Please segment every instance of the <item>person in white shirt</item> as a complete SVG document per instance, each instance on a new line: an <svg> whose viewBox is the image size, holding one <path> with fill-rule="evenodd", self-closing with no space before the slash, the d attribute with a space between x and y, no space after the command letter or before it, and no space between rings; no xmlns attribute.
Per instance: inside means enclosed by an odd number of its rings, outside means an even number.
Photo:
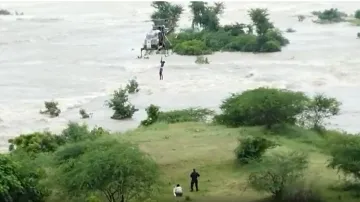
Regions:
<svg viewBox="0 0 360 202"><path fill-rule="evenodd" d="M180 184L177 184L173 189L173 193L175 197L182 197L183 193L182 186L181 188Z"/></svg>

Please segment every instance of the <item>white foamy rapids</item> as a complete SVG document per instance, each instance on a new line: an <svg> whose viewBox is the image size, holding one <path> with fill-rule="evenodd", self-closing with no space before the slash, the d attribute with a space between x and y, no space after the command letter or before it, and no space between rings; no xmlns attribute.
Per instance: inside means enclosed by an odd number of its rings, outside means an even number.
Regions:
<svg viewBox="0 0 360 202"><path fill-rule="evenodd" d="M222 23L232 23L239 20L248 23L247 9L258 7L268 8L273 22L282 30L292 27L296 33L284 33L291 43L280 52L268 54L234 53L219 53L208 56L210 65L198 65L194 63L196 57L188 57L173 55L163 58L166 62L164 69L164 80L160 82L158 73L160 55L153 55L148 59L137 60L146 33L151 29L151 24L148 20L152 10L149 2L89 2L85 3L79 2L33 2L29 3L9 2L2 2L0 6L11 11L23 12L24 16L0 16L1 27L0 50L0 149L7 149L7 139L19 134L48 129L59 133L69 121L86 122L91 127L97 125L116 131L122 131L136 126L146 115L144 109L151 104L159 105L164 110L201 106L216 109L224 98L233 92L238 92L262 86L268 86L303 91L311 95L317 92L323 92L337 98L343 103L341 115L332 119L330 127L340 128L352 132L359 132L360 103L360 75L358 51L359 44L356 35L358 28L347 23L324 25L312 23L313 17L307 17L304 22L298 22L296 16L300 14L308 16L312 10L321 10L334 7L351 14L360 6L357 2L278 2L273 2L226 2L227 9L221 19ZM141 89L138 94L130 96L130 101L140 109L134 116L132 120L120 121L111 120L112 110L103 105L113 91L126 84L130 78L137 78ZM58 118L50 118L38 112L44 107L44 102L53 99L58 102L62 112ZM182 2L186 9L179 23L181 28L189 27L189 12L186 3ZM80 107L93 114L92 118L85 120L80 119L79 112Z"/></svg>

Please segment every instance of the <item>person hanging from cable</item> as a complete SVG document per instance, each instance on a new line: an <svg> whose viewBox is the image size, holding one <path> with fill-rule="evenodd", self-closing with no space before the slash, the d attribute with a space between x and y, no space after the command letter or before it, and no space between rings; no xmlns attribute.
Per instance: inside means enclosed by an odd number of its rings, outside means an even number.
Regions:
<svg viewBox="0 0 360 202"><path fill-rule="evenodd" d="M162 56L161 59L160 64L159 77L160 75L160 80L163 80L163 68L165 63L166 62L162 60Z"/></svg>

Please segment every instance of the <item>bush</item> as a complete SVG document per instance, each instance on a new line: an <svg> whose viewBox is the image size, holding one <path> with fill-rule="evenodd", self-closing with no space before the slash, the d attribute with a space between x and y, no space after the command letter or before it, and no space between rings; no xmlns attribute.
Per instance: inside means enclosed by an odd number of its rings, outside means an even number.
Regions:
<svg viewBox="0 0 360 202"><path fill-rule="evenodd" d="M186 122L201 122L206 121L206 119L210 116L214 115L214 111L204 108L187 108L189 109L175 110L164 112L160 112L159 114L158 121L161 122L171 123Z"/></svg>
<svg viewBox="0 0 360 202"><path fill-rule="evenodd" d="M304 20L305 20L306 17L303 15L298 15L298 21L301 22Z"/></svg>
<svg viewBox="0 0 360 202"><path fill-rule="evenodd" d="M82 119L86 119L90 117L90 115L84 110L86 109L81 109L80 108L79 113Z"/></svg>
<svg viewBox="0 0 360 202"><path fill-rule="evenodd" d="M207 57L201 56L197 56L195 62L197 64L209 64L209 61Z"/></svg>
<svg viewBox="0 0 360 202"><path fill-rule="evenodd" d="M133 94L139 92L140 88L139 90L139 85L137 81L135 79L131 79L128 84L127 84L125 89L126 89L129 94Z"/></svg>
<svg viewBox="0 0 360 202"><path fill-rule="evenodd" d="M11 14L8 10L0 9L0 15L11 15Z"/></svg>
<svg viewBox="0 0 360 202"><path fill-rule="evenodd" d="M308 98L301 92L294 92L287 90L260 87L256 89L246 91L240 94L233 94L228 98L224 100L220 107L222 112L214 117L214 121L218 123L230 126L249 126L264 125L270 128L275 124L286 123L295 124L298 115L302 113L306 109Z"/></svg>
<svg viewBox="0 0 360 202"><path fill-rule="evenodd" d="M55 154L55 163L58 168L56 173L59 181L59 185L71 195L69 196L75 196L79 193L94 193L101 194L101 198L103 198L110 202L117 201L143 201L149 198L151 194L155 191L154 185L158 182L159 174L159 170L156 162L140 150L137 146L127 142L119 141L109 136L90 141L84 141L73 144L66 145L60 149Z"/></svg>
<svg viewBox="0 0 360 202"><path fill-rule="evenodd" d="M129 103L128 95L126 94L126 90L121 88L117 91L114 91L113 98L106 103L108 107L113 109L115 111L112 117L110 118L114 119L119 120L130 118L132 118L133 114L138 110L135 106Z"/></svg>
<svg viewBox="0 0 360 202"><path fill-rule="evenodd" d="M304 174L305 169L307 168L308 164L307 156L301 153L295 152L290 152L288 153L275 153L268 156L264 156L261 163L259 163L260 169L252 172L249 176L248 182L251 187L258 191L262 191L266 192L271 193L276 201L280 201L283 196L284 196L286 188L293 184L302 178Z"/></svg>
<svg viewBox="0 0 360 202"><path fill-rule="evenodd" d="M174 52L175 52L180 55L203 55L210 54L211 52L211 50L207 47L203 41L197 40L192 40L188 41L185 41L178 44L174 47Z"/></svg>
<svg viewBox="0 0 360 202"><path fill-rule="evenodd" d="M144 126L148 126L156 122L158 119L160 111L158 110L161 108L155 105L151 104L150 106L146 108L147 115L147 119L146 120L142 120L140 124L140 125Z"/></svg>
<svg viewBox="0 0 360 202"><path fill-rule="evenodd" d="M355 13L354 17L358 19L360 19L360 9L358 10L356 10Z"/></svg>
<svg viewBox="0 0 360 202"><path fill-rule="evenodd" d="M44 102L46 110L44 111L40 111L41 114L49 114L51 118L56 117L60 115L61 111L57 106L58 106L58 103L54 101L45 102L47 101Z"/></svg>
<svg viewBox="0 0 360 202"><path fill-rule="evenodd" d="M286 31L288 33L292 33L296 32L296 30L292 28L287 28Z"/></svg>
<svg viewBox="0 0 360 202"><path fill-rule="evenodd" d="M323 24L329 23L333 23L340 22L344 21L344 17L347 17L347 14L342 12L338 11L338 9L330 8L332 9L325 10L321 12L322 11L316 11L312 12L312 14L318 16L318 20L313 22Z"/></svg>
<svg viewBox="0 0 360 202"><path fill-rule="evenodd" d="M268 41L266 42L265 43L261 48L261 52L277 52L281 50L281 46L279 42L277 41Z"/></svg>
<svg viewBox="0 0 360 202"><path fill-rule="evenodd" d="M235 150L235 154L240 163L245 164L246 164L253 160L257 160L260 159L263 154L270 148L274 147L275 143L267 139L260 137L247 137L243 138L239 138L239 144Z"/></svg>
<svg viewBox="0 0 360 202"><path fill-rule="evenodd" d="M331 153L331 158L329 162L328 166L332 168L342 172L346 175L349 175L355 179L359 182L360 180L360 138L356 136L349 136L339 141L335 142L331 147L330 149Z"/></svg>
<svg viewBox="0 0 360 202"><path fill-rule="evenodd" d="M327 119L331 117L339 114L340 110L341 102L337 101L336 98L331 98L326 96L322 94L317 94L310 100L305 111L304 112L301 122L302 127L303 126L307 126L313 129L324 129L324 119Z"/></svg>
<svg viewBox="0 0 360 202"><path fill-rule="evenodd" d="M60 145L64 144L64 140L60 137L50 133L50 132L37 132L33 133L24 135L21 135L13 139L8 139L9 144L10 142L9 151L22 150L28 153L33 154L39 153L42 152L54 152Z"/></svg>
<svg viewBox="0 0 360 202"><path fill-rule="evenodd" d="M146 108L147 115L147 119L142 121L140 125L144 126L148 126L156 122L174 123L183 122L201 122L206 121L207 118L214 115L214 111L204 108L191 108L179 110L174 110L165 112L161 112L159 107L155 105L150 105L150 106Z"/></svg>

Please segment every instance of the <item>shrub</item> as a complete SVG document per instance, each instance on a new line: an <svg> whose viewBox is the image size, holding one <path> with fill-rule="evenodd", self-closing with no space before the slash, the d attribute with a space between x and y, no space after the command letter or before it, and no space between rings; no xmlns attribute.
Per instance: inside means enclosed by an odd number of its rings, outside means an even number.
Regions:
<svg viewBox="0 0 360 202"><path fill-rule="evenodd" d="M160 111L158 110L161 108L155 105L151 104L150 106L146 108L147 115L147 119L146 120L142 120L140 124L140 125L144 126L148 126L156 122L158 119Z"/></svg>
<svg viewBox="0 0 360 202"><path fill-rule="evenodd" d="M11 14L8 10L0 9L0 15L11 15Z"/></svg>
<svg viewBox="0 0 360 202"><path fill-rule="evenodd" d="M58 103L54 101L45 102L47 101L44 102L46 110L44 111L40 111L41 114L49 114L51 118L59 116L61 112L61 110L57 108L58 104Z"/></svg>
<svg viewBox="0 0 360 202"><path fill-rule="evenodd" d="M108 107L113 109L115 111L112 117L110 118L114 119L119 120L130 118L132 118L133 114L138 110L135 106L129 103L128 95L126 94L126 90L121 88L117 91L114 91L113 98L106 103Z"/></svg>
<svg viewBox="0 0 360 202"><path fill-rule="evenodd" d="M140 150L137 146L127 142L120 141L109 136L90 141L84 141L73 144L66 145L60 149L55 154L55 163L58 167L57 174L60 186L72 196L81 193L97 193L101 194L101 198L103 198L110 202L117 201L143 201L149 198L151 194L155 191L154 185L158 182L159 174L159 170L156 162Z"/></svg>
<svg viewBox="0 0 360 202"><path fill-rule="evenodd" d="M360 19L360 9L359 9L355 11L355 13L354 17L358 19Z"/></svg>
<svg viewBox="0 0 360 202"><path fill-rule="evenodd" d="M214 111L204 108L187 108L189 109L175 110L164 112L160 112L158 117L158 121L161 122L171 123L186 122L197 122L206 121L206 119L210 116L214 115Z"/></svg>
<svg viewBox="0 0 360 202"><path fill-rule="evenodd" d="M277 41L267 41L266 43L265 41L265 45L264 43L261 48L261 52L277 52L281 50L281 46L279 42Z"/></svg>
<svg viewBox="0 0 360 202"><path fill-rule="evenodd" d="M195 62L197 64L209 64L209 61L207 57L201 56L197 56Z"/></svg>
<svg viewBox="0 0 360 202"><path fill-rule="evenodd" d="M260 87L256 89L246 91L240 94L233 94L228 98L224 100L220 107L222 112L214 117L214 121L218 123L230 126L247 126L264 125L269 128L275 124L284 123L294 124L298 115L302 113L305 110L308 99L302 92L295 92L287 90Z"/></svg>
<svg viewBox="0 0 360 202"><path fill-rule="evenodd" d="M197 40L192 40L188 41L185 41L178 44L174 47L174 52L175 52L180 55L203 55L210 54L211 52L211 50L207 47L203 41Z"/></svg>
<svg viewBox="0 0 360 202"><path fill-rule="evenodd" d="M302 153L294 152L287 153L275 153L268 156L264 156L262 160L259 164L260 165L260 169L253 171L249 176L248 182L251 187L258 191L262 191L267 192L272 194L275 199L281 199L284 195L286 188L297 181L303 177L305 169L307 168L308 164L307 156Z"/></svg>
<svg viewBox="0 0 360 202"><path fill-rule="evenodd" d="M329 162L328 166L332 168L342 172L346 175L349 175L353 177L358 181L360 180L360 141L359 137L355 136L348 136L345 138L341 140L343 141L338 141L332 145L331 145L330 149L331 153L331 158Z"/></svg>
<svg viewBox="0 0 360 202"><path fill-rule="evenodd" d="M33 154L39 153L42 152L53 152L61 145L65 143L63 139L60 137L50 133L50 132L37 132L33 133L24 135L21 135L13 139L8 139L9 144L10 142L9 151L13 151L21 149L22 150L28 153Z"/></svg>
<svg viewBox="0 0 360 202"><path fill-rule="evenodd" d="M324 125L324 119L327 119L331 117L339 114L340 110L341 102L337 101L336 98L331 98L326 96L322 94L317 94L310 100L305 111L304 112L301 122L302 127L303 126L309 126L310 128L317 129L323 129Z"/></svg>
<svg viewBox="0 0 360 202"><path fill-rule="evenodd" d="M81 109L80 108L79 113L82 119L85 119L90 117L90 115L84 110L86 109Z"/></svg>
<svg viewBox="0 0 360 202"><path fill-rule="evenodd" d="M292 33L296 32L296 30L292 28L287 28L286 31L288 33Z"/></svg>
<svg viewBox="0 0 360 202"><path fill-rule="evenodd" d="M338 11L338 9L330 8L332 9L325 10L321 12L321 11L312 12L312 14L317 16L318 18L318 20L313 22L323 24L326 23L333 23L340 22L344 21L343 17L347 17L347 14L342 12Z"/></svg>
<svg viewBox="0 0 360 202"><path fill-rule="evenodd" d="M303 15L298 15L298 21L301 22L304 20L305 20L306 17Z"/></svg>
<svg viewBox="0 0 360 202"><path fill-rule="evenodd" d="M139 92L140 88L139 90L139 85L137 81L135 79L131 79L128 84L127 84L125 89L126 89L129 94L133 94Z"/></svg>
<svg viewBox="0 0 360 202"><path fill-rule="evenodd" d="M256 37L255 35L245 34L244 35L240 35L234 38L234 40L227 44L224 48L224 50L231 51L236 51L249 52L253 52L256 48L257 44Z"/></svg>
<svg viewBox="0 0 360 202"><path fill-rule="evenodd" d="M270 148L274 147L275 143L267 139L260 137L247 137L243 138L239 138L239 144L235 150L235 154L240 163L245 164L246 164L253 160L257 160L260 159L263 154Z"/></svg>

